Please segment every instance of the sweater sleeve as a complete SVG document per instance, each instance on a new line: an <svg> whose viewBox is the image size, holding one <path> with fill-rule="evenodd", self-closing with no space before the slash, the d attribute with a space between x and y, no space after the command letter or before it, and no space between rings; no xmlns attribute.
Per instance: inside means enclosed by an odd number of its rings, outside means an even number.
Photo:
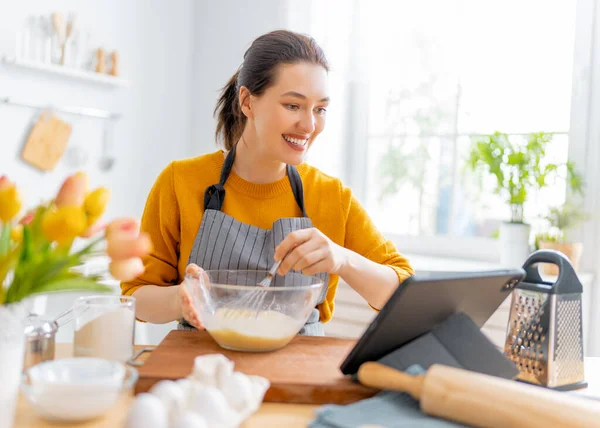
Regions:
<svg viewBox="0 0 600 428"><path fill-rule="evenodd" d="M364 208L360 203L352 194L350 188L342 187L342 196L343 200L348 201L347 207L345 240L344 245L347 249L353 251L374 262L388 266L394 270L398 277L399 283L401 283L407 278L413 275L414 271L407 258L398 252L393 242L385 238L382 233L378 230Z"/></svg>
<svg viewBox="0 0 600 428"><path fill-rule="evenodd" d="M153 251L143 259L145 272L134 280L121 283L122 294L131 295L142 286L150 284L162 286L172 285L179 283L178 265L180 237L180 212L174 188L173 169L173 162L163 170L153 186L147 199L141 222L141 230L148 233L153 245Z"/></svg>

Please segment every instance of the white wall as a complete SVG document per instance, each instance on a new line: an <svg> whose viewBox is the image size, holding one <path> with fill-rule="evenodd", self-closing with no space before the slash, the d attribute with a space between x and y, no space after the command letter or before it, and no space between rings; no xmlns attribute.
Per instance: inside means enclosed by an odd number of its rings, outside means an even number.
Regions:
<svg viewBox="0 0 600 428"><path fill-rule="evenodd" d="M112 189L112 198L107 217L119 215L141 215L147 194L156 176L169 160L190 156L192 96L190 89L192 78L194 1L190 0L167 1L159 0L132 0L128 1L108 0L101 2L66 0L45 1L32 0L25 2L3 2L0 6L0 55L13 53L16 33L30 15L40 15L58 11L65 15L71 11L77 13L81 25L91 33L93 44L102 46L109 50L116 49L120 52L122 76L131 80L131 88L115 89L78 82L73 80L14 70L0 66L0 98L8 96L46 103L77 105L111 110L123 114L114 131L114 149L117 160L111 172L101 172L98 167L103 121L67 115L59 116L73 125L73 132L69 145L82 147L88 154L88 162L79 168L88 171L93 185L106 185ZM43 173L25 164L18 158L29 129L39 113L33 109L0 105L0 173L6 173L19 184L28 205L53 194L64 177L75 170L62 161L52 173Z"/></svg>
<svg viewBox="0 0 600 428"><path fill-rule="evenodd" d="M194 52L193 101L193 128L191 149L193 153L202 153L215 150L215 142L214 135L216 122L213 118L213 111L221 89L242 63L244 53L254 39L262 34L272 30L288 27L288 1L266 0L259 2L251 2L231 0L221 0L217 2L208 2L200 1L195 3L194 22Z"/></svg>
<svg viewBox="0 0 600 428"><path fill-rule="evenodd" d="M7 68L0 66L0 98L11 97L46 103L84 106L110 110L123 114L114 132L114 151L118 160L111 172L101 172L98 167L98 158L101 150L103 121L60 114L61 118L74 126L69 145L82 147L88 154L88 163L76 169L84 169L91 175L92 186L103 185L112 188L112 198L107 217L122 215L141 216L148 192L158 173L170 160L197 155L215 149L214 132L216 124L212 115L219 91L241 63L244 52L254 38L270 30L286 27L288 16L287 1L270 0L255 4L230 0L215 2L184 0L169 2L162 0L134 0L123 2L112 0L101 2L66 0L53 1L51 6L40 0L15 4L3 3L0 7L0 56L13 54L16 33L30 15L49 14L54 11L77 13L81 23L93 36L92 42L109 50L118 49L121 56L121 75L132 82L131 88L117 89ZM31 109L0 104L0 174L7 174L18 183L27 204L33 204L54 194L64 177L76 170L63 160L52 173L40 172L22 162L19 156L29 129L39 112ZM73 299L82 293L67 293L36 300L37 312L52 317L70 306ZM137 325L136 343L158 343L173 325L147 325ZM65 325L59 333L58 341L71 341L73 329Z"/></svg>

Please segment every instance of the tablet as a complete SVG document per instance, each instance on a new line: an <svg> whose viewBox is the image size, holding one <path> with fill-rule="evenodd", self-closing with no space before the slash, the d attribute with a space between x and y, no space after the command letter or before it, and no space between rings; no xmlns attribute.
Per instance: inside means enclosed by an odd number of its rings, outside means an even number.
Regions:
<svg viewBox="0 0 600 428"><path fill-rule="evenodd" d="M429 331L455 313L462 312L469 316L480 329L484 324L510 294L515 286L525 277L525 271L519 268L512 269L477 272L432 272L420 273L407 279L400 285L363 334L340 367L343 374L355 374L363 362L377 360L405 344Z"/></svg>

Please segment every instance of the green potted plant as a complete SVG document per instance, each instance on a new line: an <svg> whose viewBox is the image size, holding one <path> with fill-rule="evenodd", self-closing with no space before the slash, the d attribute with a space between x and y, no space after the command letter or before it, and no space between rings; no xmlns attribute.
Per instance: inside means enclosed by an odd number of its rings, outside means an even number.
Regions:
<svg viewBox="0 0 600 428"><path fill-rule="evenodd" d="M546 151L552 140L552 134L541 132L529 134L525 141L512 141L506 133L496 132L490 135L474 137L466 164L467 169L472 170L480 179L478 183L482 183L485 176L493 176L495 185L494 193L500 196L510 207L511 216L510 221L502 223L500 230L501 254L501 264L512 267L521 266L530 254L529 240L531 228L525 221L524 205L531 193L539 190L549 185L559 178L564 177L571 190L577 193L582 193L583 185L582 177L576 172L572 161L560 164L546 162Z"/></svg>
<svg viewBox="0 0 600 428"><path fill-rule="evenodd" d="M583 248L582 242L574 242L569 239L568 232L574 229L586 221L590 219L590 215L585 211L581 205L577 205L566 203L560 206L550 208L547 215L543 218L547 221L548 229L544 232L536 235L536 248L541 249L551 249L559 251L567 256L577 271ZM542 266L545 273L549 275L557 275L558 271L557 266L550 264L543 264Z"/></svg>

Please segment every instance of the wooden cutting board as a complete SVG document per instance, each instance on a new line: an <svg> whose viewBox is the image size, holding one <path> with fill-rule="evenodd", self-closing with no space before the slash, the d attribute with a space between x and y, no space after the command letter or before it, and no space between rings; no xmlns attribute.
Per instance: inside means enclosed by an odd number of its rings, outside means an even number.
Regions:
<svg viewBox="0 0 600 428"><path fill-rule="evenodd" d="M58 118L48 111L44 111L40 116L31 131L24 146L22 153L22 159L26 162L44 171L52 171L59 161L66 149L72 130L72 126Z"/></svg>
<svg viewBox="0 0 600 428"><path fill-rule="evenodd" d="M285 347L277 351L265 353L250 353L230 351L220 348L206 331L177 331L170 332L154 351L139 370L139 379L135 388L135 393L146 392L157 382L165 379L174 380L186 377L191 373L195 356L218 353L222 354L235 363L234 370L250 375L260 375L270 380L271 386L267 392L264 401L269 402L315 404L324 404L328 403L343 404L354 402L374 395L378 390L365 387L344 376L339 369L342 362L355 344L355 340L327 337L297 336Z"/></svg>

